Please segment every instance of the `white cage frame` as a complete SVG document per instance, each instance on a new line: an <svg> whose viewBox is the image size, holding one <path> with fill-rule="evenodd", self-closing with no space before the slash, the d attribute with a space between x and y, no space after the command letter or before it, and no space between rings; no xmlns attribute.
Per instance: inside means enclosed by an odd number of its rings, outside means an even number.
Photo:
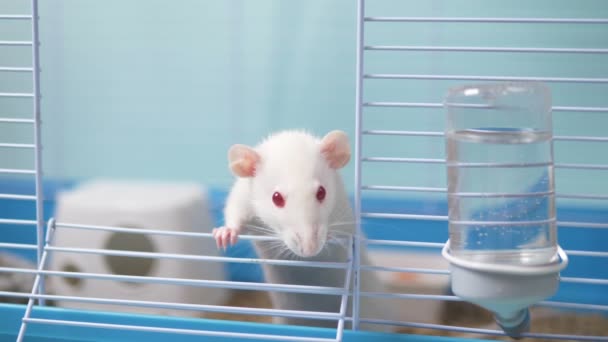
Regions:
<svg viewBox="0 0 608 342"><path fill-rule="evenodd" d="M358 329L359 323L374 323L482 334L503 335L503 331L441 325L377 320L361 320L359 316L359 299L363 296L451 301L459 301L458 297L447 295L387 294L362 293L358 287L361 269L448 275L448 270L420 268L403 268L360 265L359 250L362 244L410 246L440 250L445 244L414 241L396 241L363 239L359 234L347 242L353 246L350 261L343 263L326 263L286 260L270 260L154 253L59 247L53 246L53 234L58 229L100 230L126 233L170 235L185 238L212 238L210 233L181 232L81 225L59 222L51 218L45 226L43 204L40 124L40 108L38 0L31 0L31 14L15 15L0 15L0 20L26 20L31 22L32 41L0 41L0 46L32 46L32 65L24 67L0 67L0 72L31 73L33 86L31 93L0 93L0 97L32 98L33 118L21 119L0 117L0 124L31 125L35 141L31 144L0 142L0 148L31 149L36 163L33 170L3 168L1 174L31 175L35 182L35 195L0 194L1 199L36 201L36 216L34 220L18 220L0 217L0 224L17 224L36 228L37 244L0 243L0 248L37 250L37 269L0 268L0 272L24 273L36 276L31 293L0 292L0 296L28 298L28 302L17 339L22 342L29 324L39 324L121 329L207 336L224 336L281 341L339 341L343 339L345 323L352 321L354 329ZM467 81L532 81L568 83L608 84L608 78L556 77L390 74L365 73L365 51L499 52L565 54L608 54L608 49L550 48L515 48L460 46L378 46L365 44L365 26L375 22L414 23L450 22L457 23L480 23L608 25L608 19L570 18L473 18L451 17L370 17L365 15L365 0L357 0L356 92L355 193L355 213L357 218L385 218L447 221L447 215L392 214L362 211L361 204L361 192L380 190L412 192L445 193L445 188L410 187L362 184L362 174L367 163L427 163L442 164L445 160L413 158L366 156L362 154L364 136L380 135L442 137L444 132L366 130L361 123L366 107L413 108L443 108L442 103L365 101L363 95L364 82L368 79L452 80ZM51 253L84 253L151 258L166 258L212 262L232 262L332 268L348 270L343 287L338 288L189 279L159 278L51 271L46 269L47 256ZM46 300L60 300L119 305L130 305L177 309L273 316L302 317L336 321L335 337L307 337L288 335L267 335L123 325L35 318L35 302L42 306ZM237 289L333 294L342 298L339 313L313 312L122 300L107 298L87 298L46 294L44 286L45 276L88 278L136 282L153 282L191 286L223 287ZM558 334L526 333L525 337L598 341L608 341L608 337ZM608 306L547 301L538 305L559 308L608 311ZM553 111L571 112L608 113L608 107L578 105L553 107ZM555 168L608 170L608 164L556 164ZM553 140L608 142L608 137L586 136L555 136ZM608 229L608 223L572 222L558 221L560 227L582 227ZM562 277L561 282L608 285L608 279ZM562 198L608 200L608 195L556 194ZM608 252L568 250L569 255L608 258ZM346 311L352 277L353 281L353 317L348 317ZM259 236L242 236L244 240L267 239Z"/></svg>

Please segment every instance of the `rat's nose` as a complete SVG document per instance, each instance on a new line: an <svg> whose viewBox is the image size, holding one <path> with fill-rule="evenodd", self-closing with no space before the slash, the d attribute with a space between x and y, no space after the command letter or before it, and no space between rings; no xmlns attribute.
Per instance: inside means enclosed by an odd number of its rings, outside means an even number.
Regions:
<svg viewBox="0 0 608 342"><path fill-rule="evenodd" d="M318 254L318 244L314 241L307 241L309 242L302 243L300 249L303 257L312 257Z"/></svg>
<svg viewBox="0 0 608 342"><path fill-rule="evenodd" d="M291 249L297 254L302 257L314 257L319 253L324 242L324 239L321 239L321 225L315 222L309 225L303 227L292 235L292 239L295 245L295 249Z"/></svg>
<svg viewBox="0 0 608 342"><path fill-rule="evenodd" d="M320 252L323 242L318 239L318 234L319 233L315 232L306 238L301 240L300 241L299 247L302 257L312 257L316 256Z"/></svg>

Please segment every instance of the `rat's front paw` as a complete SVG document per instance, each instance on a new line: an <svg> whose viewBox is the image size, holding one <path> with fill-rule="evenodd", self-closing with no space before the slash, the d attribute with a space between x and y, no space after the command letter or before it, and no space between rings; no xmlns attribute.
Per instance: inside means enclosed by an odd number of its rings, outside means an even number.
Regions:
<svg viewBox="0 0 608 342"><path fill-rule="evenodd" d="M236 243L238 238L239 230L234 228L226 227L222 227L218 228L214 228L212 232L213 237L215 238L217 247L225 250L228 245L232 245Z"/></svg>

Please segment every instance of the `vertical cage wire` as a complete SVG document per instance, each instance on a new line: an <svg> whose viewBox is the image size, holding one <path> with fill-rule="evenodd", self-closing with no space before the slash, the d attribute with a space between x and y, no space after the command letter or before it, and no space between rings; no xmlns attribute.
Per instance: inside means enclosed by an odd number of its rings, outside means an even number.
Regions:
<svg viewBox="0 0 608 342"><path fill-rule="evenodd" d="M35 273L35 279L31 291L31 295L28 299L28 301L24 315L17 337L17 341L20 342L24 339L27 328L28 320L30 318L33 308L34 303L37 299L40 303L44 303L44 292L41 292L41 287L44 276L41 272L44 269L48 255L48 251L43 248L42 254L40 257L36 272ZM54 220L49 220L49 231L54 228ZM45 245L48 245L49 240L51 235L49 234L46 238ZM42 295L36 299L35 295Z"/></svg>
<svg viewBox="0 0 608 342"><path fill-rule="evenodd" d="M36 226L37 232L36 236L37 246L37 261L39 265L43 264L44 231L45 225L44 218L43 205L44 197L42 181L42 175L43 171L42 164L41 120L40 101L40 84L39 39L39 28L38 23L39 19L38 10L38 0L31 0L31 6L32 16L31 21L32 25L32 60L33 98L34 129L35 149L35 185L36 207ZM38 293L44 293L45 285L44 278L41 278L37 289ZM40 300L38 304L45 305L44 300Z"/></svg>
<svg viewBox="0 0 608 342"><path fill-rule="evenodd" d="M363 51L364 37L364 27L363 22L365 14L365 0L357 0L356 45L356 59L355 116L355 167L354 174L355 184L354 215L356 223L353 249L354 253L353 263L354 275L353 298L353 320L352 327L355 331L359 328L360 310L360 292L361 264L360 260L361 238L362 233L361 224L361 194L362 184L361 173L362 141L362 121L363 87L364 55Z"/></svg>
<svg viewBox="0 0 608 342"><path fill-rule="evenodd" d="M34 152L34 168L33 172L35 188L35 192L34 196L24 196L28 198L13 197L13 199L35 199L35 220L33 223L36 228L36 249L37 271L41 271L44 267L48 253L44 251L45 237L44 231L45 225L43 207L43 202L44 198L42 180L42 157L40 95L40 74L39 51L38 0L31 0L30 5L31 15L21 15L7 16L6 19L29 19L31 24L31 61L32 67L15 68L9 71L22 72L20 71L31 72L33 88L30 95L32 102L32 115L31 119L14 120L6 119L5 122L10 122L14 124L23 123L32 123L34 134L34 145L26 144L28 148L32 147ZM33 297L29 297L24 317L18 333L17 340L22 342L27 326L26 319L31 313L35 300ZM45 293L45 278L40 274L36 272L31 292L32 295ZM41 297L38 301L38 305L45 305L45 300Z"/></svg>

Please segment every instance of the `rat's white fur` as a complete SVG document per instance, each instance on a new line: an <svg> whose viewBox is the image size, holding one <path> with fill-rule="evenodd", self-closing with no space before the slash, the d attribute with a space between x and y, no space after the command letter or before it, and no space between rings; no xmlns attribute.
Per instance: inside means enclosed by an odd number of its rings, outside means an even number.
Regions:
<svg viewBox="0 0 608 342"><path fill-rule="evenodd" d="M253 149L239 145L240 153L253 153L257 162L252 177L238 177L231 190L225 206L225 224L238 234L248 225L254 234L272 235L280 237L282 244L255 241L256 251L261 258L275 258L279 256L297 258L306 256L306 260L346 262L350 246L341 246L325 242L339 236L355 234L355 221L340 174L331 167L326 155L321 152L327 140L323 140L301 131L285 131L270 136ZM264 265L266 280L274 283L319 286L344 287L345 271L327 268L313 268ZM276 292L272 292L271 296L275 308L294 310L339 312L340 296ZM377 318L386 316L386 307L380 307L372 299L362 298L361 317ZM362 272L362 291L383 292L385 288L373 272ZM313 320L289 318L279 320L287 323L335 327L336 321ZM272 194L277 191L283 194L286 206L279 208L272 203ZM320 185L326 188L326 198L321 204L317 201L315 195ZM347 145L338 147L348 149L346 136L339 132L343 138L333 142ZM361 264L369 264L364 248L361 255Z"/></svg>

